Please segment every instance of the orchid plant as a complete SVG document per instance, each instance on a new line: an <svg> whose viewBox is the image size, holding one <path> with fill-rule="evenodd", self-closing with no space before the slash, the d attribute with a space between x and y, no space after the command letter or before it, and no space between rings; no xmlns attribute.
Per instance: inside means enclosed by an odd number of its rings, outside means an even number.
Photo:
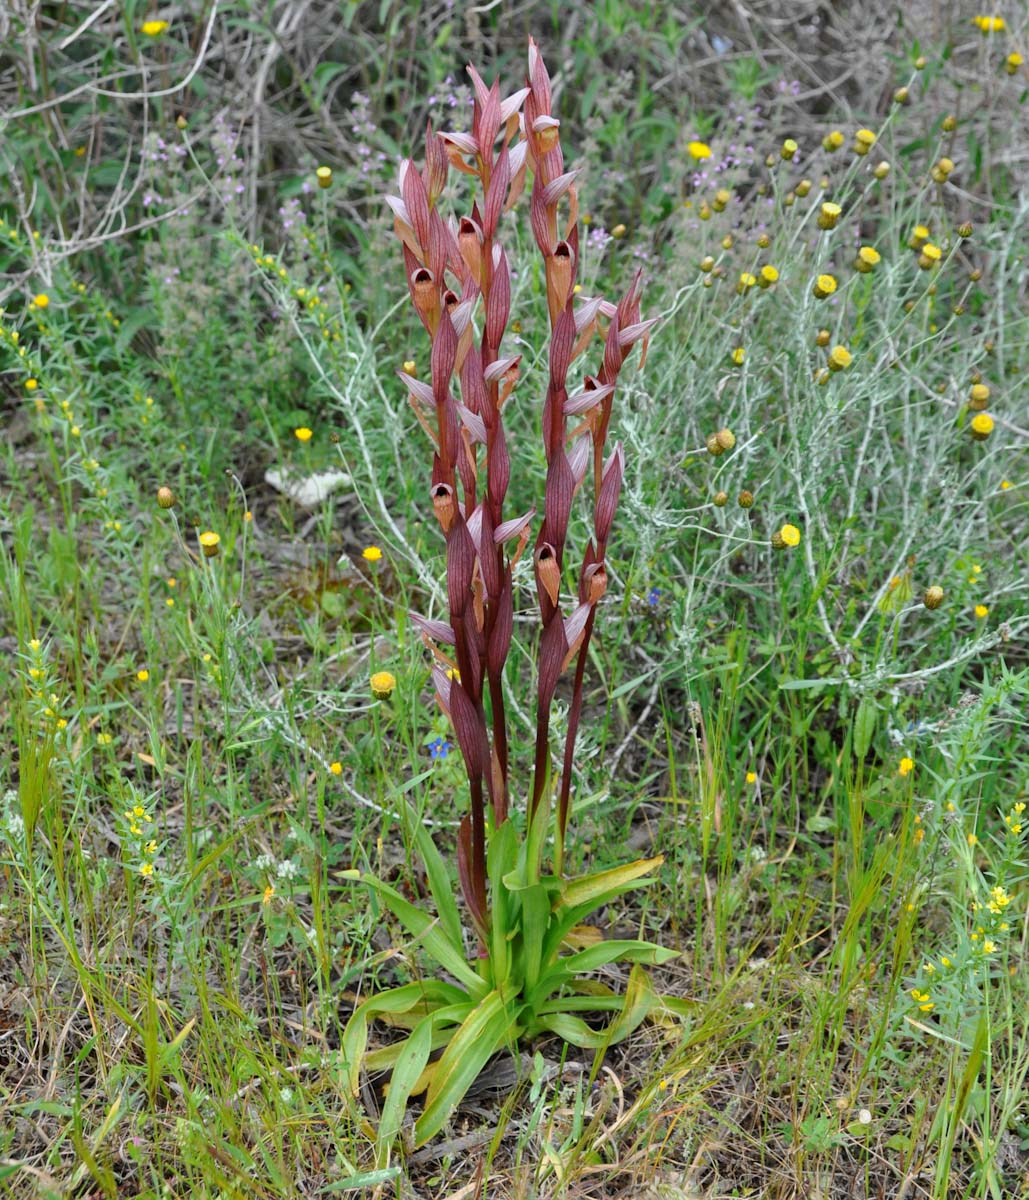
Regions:
<svg viewBox="0 0 1029 1200"><path fill-rule="evenodd" d="M431 501L446 543L447 620L413 617L432 656L436 701L451 722L467 773L469 805L457 832L457 867L470 939L441 854L426 829L413 821L436 912L425 912L372 874L358 874L449 977L413 982L363 1000L348 1023L342 1043L356 1097L362 1070L392 1072L376 1138L387 1156L411 1095L427 1094L414 1132L420 1144L439 1131L490 1057L499 1050L545 1033L598 1050L630 1034L657 1001L642 964L665 961L672 953L642 940L607 940L583 922L589 913L650 880L660 856L578 878L565 878L564 855L587 654L607 582L606 558L625 467L622 445L607 449L615 393L622 367L637 341L642 345L641 366L652 321L640 319L640 273L617 304L576 294L579 248L576 171L566 169L547 70L535 42L529 40L527 85L506 98L469 66L475 97L471 133L426 131L424 168L407 159L399 170L399 195L387 197L402 248L411 300L431 341L431 379L400 373L416 416L432 444ZM528 204L533 236L543 258L549 319L549 378L541 417L547 468L541 518L532 540L536 510L512 517L504 512L513 463L502 417L519 381L520 356L505 353L504 339L511 308L511 267L499 237L503 215L515 206L531 177ZM511 817L512 794L504 674L514 626L513 567L531 541L539 621L535 753L522 830ZM475 198L469 214L447 220L439 210L451 169L474 179ZM560 678L571 678L571 700L558 771L552 764L551 713ZM581 491L591 497L592 533L576 564L568 538L573 504ZM613 961L633 963L623 996L584 976ZM409 1031L402 1041L368 1051L369 1023L375 1019ZM600 337L599 366L573 391L569 373ZM613 1013L606 1028L595 1029L578 1013ZM566 584L574 580L575 600L565 600Z"/></svg>

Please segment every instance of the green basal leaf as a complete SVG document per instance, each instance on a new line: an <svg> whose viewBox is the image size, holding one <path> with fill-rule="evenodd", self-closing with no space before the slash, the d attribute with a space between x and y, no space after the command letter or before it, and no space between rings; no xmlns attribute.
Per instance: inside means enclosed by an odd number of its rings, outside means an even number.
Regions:
<svg viewBox="0 0 1029 1200"><path fill-rule="evenodd" d="M536 1020L535 1027L551 1031L577 1047L594 1049L608 1046L623 1040L633 1032L659 1003L646 972L638 965L632 969L621 1009L613 1021L602 1030L594 1030L580 1018L570 1015L567 1011L541 1014Z"/></svg>
<svg viewBox="0 0 1029 1200"><path fill-rule="evenodd" d="M519 847L517 832L509 819L492 832L488 849L487 866L491 888L491 967L495 984L499 987L510 979L512 966L511 938L516 933L519 905L517 894L510 892L504 885L502 877L517 866Z"/></svg>
<svg viewBox="0 0 1029 1200"><path fill-rule="evenodd" d="M624 886L653 871L663 863L665 856L659 855L648 859L637 860L636 862L567 881L561 891L560 905L565 908L576 907L591 901L607 893L617 894Z"/></svg>
<svg viewBox="0 0 1029 1200"><path fill-rule="evenodd" d="M520 949L520 968L525 994L530 993L537 985L542 967L545 942L551 917L550 895L543 885L535 884L520 892L522 935Z"/></svg>
<svg viewBox="0 0 1029 1200"><path fill-rule="evenodd" d="M352 1095L359 1095L359 1077L366 1050L369 1018L380 1015L408 1013L426 1004L437 1006L454 1002L464 997L464 993L453 985L434 980L411 983L368 997L353 1013L345 1028L341 1042L341 1052L347 1065L348 1081Z"/></svg>
<svg viewBox="0 0 1029 1200"><path fill-rule="evenodd" d="M676 957L676 953L654 944L636 940L610 940L558 959L555 964L543 973L535 991L526 997L530 1005L542 1004L553 993L577 976L588 973L615 962L625 962L659 964Z"/></svg>
<svg viewBox="0 0 1029 1200"><path fill-rule="evenodd" d="M516 1019L508 1010L499 992L493 991L479 1002L455 1034L435 1069L429 1088L425 1108L415 1127L416 1144L422 1145L440 1130L491 1056L513 1038Z"/></svg>
<svg viewBox="0 0 1029 1200"><path fill-rule="evenodd" d="M407 804L407 811L415 832L415 844L425 866L429 887L443 931L456 950L463 956L463 937L461 920L455 897L456 893L447 868L429 832L419 820L413 808Z"/></svg>
<svg viewBox="0 0 1029 1200"><path fill-rule="evenodd" d="M361 882L370 887L440 965L463 984L475 996L484 995L486 986L481 978L465 959L462 951L454 946L438 921L407 901L393 888L369 874L361 874Z"/></svg>
<svg viewBox="0 0 1029 1200"><path fill-rule="evenodd" d="M404 1112L413 1089L425 1068L431 1051L434 1018L431 1014L422 1020L403 1043L393 1070L386 1099L381 1114L376 1139L377 1153L380 1167L387 1165L389 1149L402 1128Z"/></svg>

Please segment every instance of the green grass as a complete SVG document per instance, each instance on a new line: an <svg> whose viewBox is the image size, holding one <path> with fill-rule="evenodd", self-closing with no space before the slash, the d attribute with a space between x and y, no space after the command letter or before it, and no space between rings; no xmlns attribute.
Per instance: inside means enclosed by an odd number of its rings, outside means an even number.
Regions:
<svg viewBox="0 0 1029 1200"><path fill-rule="evenodd" d="M900 43L892 86L910 82L913 104L817 115L778 91L735 49L711 96L765 104L754 163L724 173L733 202L700 221L719 179L694 186L684 141L703 135L721 156L732 138L672 69L687 25L611 3L573 34L562 114L586 149L627 173L616 189L597 166L582 185L583 207L628 235L584 250L584 293L627 279L639 248L650 254L644 316L661 315L644 369L622 378L613 419L628 458L609 587L591 652L568 865L576 873L663 852L660 882L594 917L605 937L646 937L679 953L651 974L657 990L688 1003L596 1056L543 1040L492 1067L446 1134L413 1151L407 1126L386 1168L375 1157L382 1079L351 1095L339 1040L358 1000L424 973L424 955L350 870L372 871L421 904L429 891L399 809L409 801L449 862L466 795L455 739L433 705L428 656L406 613L440 614L445 583L420 431L395 373L408 358L427 372L425 335L407 309L402 266L374 196L392 181L320 146L310 130L334 75L291 58L275 67L280 107L312 141L285 167L241 141L233 176L261 187L227 210L218 198L216 103L195 95L186 132L155 103L155 128L183 154L147 165L147 185L192 198L187 214L69 254L57 217L74 211L74 153L39 113L9 124L2 153L0 369L8 419L0 467L0 1186L13 1196L297 1196L383 1190L385 1195L907 1195L1006 1198L1027 1194L1029 1031L1026 985L1027 563L1025 220L1015 156L1002 153L996 129L1024 113L1024 81L1000 68L1009 47L963 27L920 75ZM545 469L538 429L547 305L529 246L510 233L523 376L505 414L517 463L511 512L533 504ZM433 47L403 76L405 7L379 25L363 6L353 18L367 73L398 80L371 103L383 147L405 150L414 135L399 116L463 62L435 9ZM520 810L532 755L530 623L517 621L508 685ZM265 468L346 471L351 482L308 511L264 482ZM633 103L594 128L587 70L593 59ZM95 196L128 143L127 107L103 98L119 131L88 164ZM966 401L975 374L990 387L994 432L975 442ZM921 221L944 252L938 269L922 271L907 239ZM506 65L523 40L489 16L482 36ZM781 274L775 289L737 294L736 280L770 262ZM332 189L302 193L316 151L337 170ZM870 161L851 155L848 138L864 122L879 133ZM625 80L624 19L650 66ZM801 141L804 163L762 165L788 135ZM928 169L945 153L957 162L955 186L933 184ZM959 83L970 97L954 134L941 128ZM378 669L397 676L392 697L374 701L367 680ZM827 195L844 207L836 231L814 227ZM812 296L814 276L831 268L840 285L831 301ZM770 536L788 522L801 530L797 548L774 551ZM852 365L820 381L833 345L852 351ZM298 196L307 218L285 231L276 209ZM859 243L883 257L870 276L850 267ZM696 118L676 132L662 87ZM728 426L736 446L715 458L706 438ZM819 139L838 123L849 145L826 156ZM529 613L532 578L519 567L517 607ZM217 531L220 555L204 558L196 534ZM920 603L930 584L946 591L938 610ZM176 508L158 508L157 487L173 488ZM867 169L881 157L893 165L881 183ZM119 5L127 29L145 17Z"/></svg>

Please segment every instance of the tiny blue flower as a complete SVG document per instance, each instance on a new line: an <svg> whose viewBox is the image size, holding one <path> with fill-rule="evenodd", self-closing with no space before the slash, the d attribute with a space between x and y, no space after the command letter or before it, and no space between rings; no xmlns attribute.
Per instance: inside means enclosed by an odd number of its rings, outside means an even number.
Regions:
<svg viewBox="0 0 1029 1200"><path fill-rule="evenodd" d="M450 748L449 742L439 737L429 744L430 757L434 760L444 759L448 756Z"/></svg>
<svg viewBox="0 0 1029 1200"><path fill-rule="evenodd" d="M648 605L652 606L656 606L659 604L661 595L661 589L654 587L648 591L646 599Z"/></svg>

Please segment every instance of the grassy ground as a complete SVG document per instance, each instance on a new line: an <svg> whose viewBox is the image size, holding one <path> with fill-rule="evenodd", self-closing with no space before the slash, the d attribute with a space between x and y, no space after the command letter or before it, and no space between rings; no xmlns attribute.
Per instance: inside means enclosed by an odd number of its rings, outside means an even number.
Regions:
<svg viewBox="0 0 1029 1200"><path fill-rule="evenodd" d="M948 25L884 31L874 90L823 86L862 14L847 9L816 47L784 42L777 27L709 29L690 12L583 5L560 27L537 5L452 28L445 6L346 5L344 46L329 11L284 4L271 17L239 4L146 34L147 13L120 3L79 34L74 48L117 47L103 64L62 44L87 12L11 27L0 237L0 374L6 430L0 456L0 1186L13 1196L508 1196L1029 1197L1027 585L1029 511L1024 118L1025 27L977 28L962 11ZM442 615L445 561L429 498L430 457L396 370L429 371L427 340L407 304L402 263L378 200L427 115L465 129L469 117L458 69L477 50L520 84L525 24L561 50L557 106L584 161L582 293L616 295L643 264L646 316L660 316L645 367L623 374L613 422L628 459L606 594L590 656L568 865L572 874L663 853L659 880L590 918L608 936L644 936L678 952L652 975L657 991L685 1001L596 1056L544 1038L491 1063L444 1134L415 1149L407 1127L386 1161L373 1144L384 1081L350 1092L341 1035L358 999L424 973L423 951L348 871L373 871L422 904L429 890L400 807L410 801L449 862L467 798L460 753L432 698L430 660L407 614ZM545 464L539 430L546 361L544 285L523 209L504 218L503 238L516 271L508 352L523 354L522 379L506 413L513 461L511 512L539 503ZM531 568L520 564L509 676L516 819L521 821L532 751L535 648ZM152 90L182 79L196 60L202 85L142 104L71 86L131 66ZM305 504L268 480L269 469L297 478L338 471L337 490ZM238 89L266 60L265 97L236 120ZM407 61L405 31L421 20L431 48ZM386 700L368 687L379 670L396 677ZM823 202L841 206L835 229L818 229ZM736 443L715 456L706 443L726 427ZM869 155L852 150L860 127L877 135ZM333 164L332 188L314 186L317 162ZM553 734L567 721L569 692L560 691ZM862 246L879 254L868 273L854 266ZM993 428L972 436L983 401ZM786 524L799 544L773 548Z"/></svg>

